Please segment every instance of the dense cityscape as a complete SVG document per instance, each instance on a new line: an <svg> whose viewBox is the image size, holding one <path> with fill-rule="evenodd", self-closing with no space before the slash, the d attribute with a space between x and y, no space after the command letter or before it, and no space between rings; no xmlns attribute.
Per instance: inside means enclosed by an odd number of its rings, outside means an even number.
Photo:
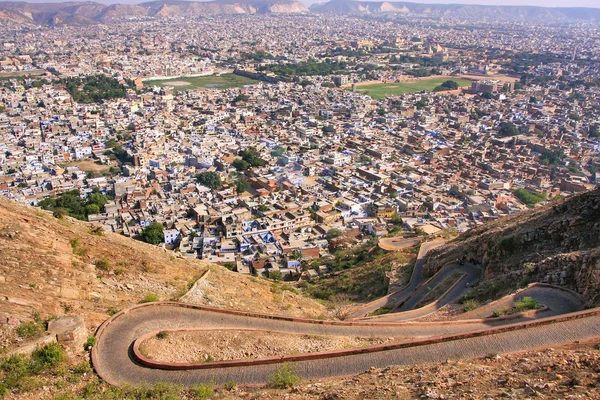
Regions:
<svg viewBox="0 0 600 400"><path fill-rule="evenodd" d="M434 24L421 18L365 18L355 16L274 14L243 16L225 15L187 19L141 20L86 26L6 26L1 33L0 194L13 200L93 222L105 229L175 249L186 257L198 257L244 273L265 275L278 270L288 279L301 275L301 261L328 256L332 249L372 237L392 236L403 230L434 236L452 236L491 220L594 187L600 162L599 71L600 36L595 24L547 25L518 22L477 23L447 20Z"/></svg>

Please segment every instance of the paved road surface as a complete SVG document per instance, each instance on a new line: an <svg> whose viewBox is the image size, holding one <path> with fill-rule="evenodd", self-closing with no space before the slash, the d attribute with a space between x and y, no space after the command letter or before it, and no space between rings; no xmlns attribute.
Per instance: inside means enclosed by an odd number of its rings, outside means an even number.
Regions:
<svg viewBox="0 0 600 400"><path fill-rule="evenodd" d="M468 337L447 339L438 342L358 354L347 354L294 362L295 368L304 379L310 379L359 373L371 367L428 362L440 362L450 358L472 358L494 353L517 351L600 336L600 319L597 311L566 320L556 316L582 309L581 299L570 293L553 287L530 287L515 297L531 296L551 308L547 312L511 320L476 320L472 318L488 316L494 307L501 307L514 300L503 299L466 315L470 320L421 323L401 321L416 318L431 312L440 306L459 297L479 276L479 268L472 265L449 265L438 272L430 281L422 283L422 269L426 252L444 242L430 242L422 245L410 283L405 289L363 306L357 314L361 316L388 304L405 311L369 319L346 322L296 320L286 317L261 315L220 310L215 308L168 303L156 303L137 306L111 317L100 329L92 355L94 367L101 377L111 384L153 382L160 381L191 385L213 380L220 384L231 381L241 384L265 383L279 364L272 364L188 370L168 370L148 368L140 364L131 353L134 340L147 333L177 328L235 328L268 331L275 335L279 332L344 336L379 337L410 337L414 340L435 338L448 335L467 334ZM465 276L435 304L416 310L412 309L429 293L428 287L434 287L457 270Z"/></svg>
<svg viewBox="0 0 600 400"><path fill-rule="evenodd" d="M104 380L112 384L151 382L162 381L188 385L215 380L218 384L231 380L240 384L263 383L267 381L270 374L277 368L277 364L197 370L177 371L153 369L139 365L131 356L131 345L134 340L145 333L166 329L207 327L220 328L245 328L262 330L327 335L341 335L383 337L400 336L411 336L417 338L468 332L516 323L513 321L495 321L467 323L429 323L423 324L403 323L386 326L375 324L365 326L323 325L228 314L196 308L184 308L171 304L157 303L150 306L135 308L113 320L98 339L93 358L94 366ZM381 367L393 364L411 364L423 362L437 362L452 358L470 358L495 353L507 352L600 336L600 318L595 316L540 326L527 329L441 343L372 353L298 362L294 363L297 371L305 379L333 376L362 372L372 366Z"/></svg>
<svg viewBox="0 0 600 400"><path fill-rule="evenodd" d="M426 242L421 245L409 284L400 290L378 299L358 307L349 314L348 318L360 318L366 316L383 307L390 308L395 308L405 300L421 283L423 278L423 274L422 270L425 262L425 255L432 249L439 247L445 243L445 241L433 241L431 242Z"/></svg>

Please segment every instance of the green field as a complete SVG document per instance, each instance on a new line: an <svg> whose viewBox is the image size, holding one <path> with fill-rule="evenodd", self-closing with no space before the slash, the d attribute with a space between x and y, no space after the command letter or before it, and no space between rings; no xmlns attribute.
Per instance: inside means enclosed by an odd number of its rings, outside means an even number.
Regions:
<svg viewBox="0 0 600 400"><path fill-rule="evenodd" d="M451 77L446 78L441 78L423 79L415 81L394 83L396 82L375 84L355 87L358 93L369 95L375 99L382 99L387 96L391 96L424 91L431 91L436 87L448 80L452 80L458 83L459 87L470 86L472 81L464 79L454 79Z"/></svg>
<svg viewBox="0 0 600 400"><path fill-rule="evenodd" d="M149 87L153 86L166 87L173 87L175 91L183 91L193 89L224 89L254 84L258 81L248 78L230 73L226 73L228 74L193 77L184 77L171 79L144 81L144 86Z"/></svg>

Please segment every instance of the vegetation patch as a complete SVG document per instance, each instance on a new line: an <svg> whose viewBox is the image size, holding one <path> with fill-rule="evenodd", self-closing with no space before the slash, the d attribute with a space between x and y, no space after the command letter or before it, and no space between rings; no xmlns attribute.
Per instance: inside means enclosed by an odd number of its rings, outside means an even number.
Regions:
<svg viewBox="0 0 600 400"><path fill-rule="evenodd" d="M174 86L174 92L196 89L224 89L241 87L247 85L252 85L258 82L256 80L233 74L222 74L220 75L216 75L192 77L186 77L171 79L145 81L143 86L152 86L165 87ZM171 84L177 82L177 86ZM180 85L179 83L181 82L186 84Z"/></svg>
<svg viewBox="0 0 600 400"><path fill-rule="evenodd" d="M371 316L383 315L388 314L391 310L392 312L392 308L386 307L382 307L369 314Z"/></svg>
<svg viewBox="0 0 600 400"><path fill-rule="evenodd" d="M292 366L284 362L269 378L268 386L271 388L280 389L292 388L302 382L302 378L297 374Z"/></svg>
<svg viewBox="0 0 600 400"><path fill-rule="evenodd" d="M61 80L66 86L67 91L70 93L74 101L81 103L99 103L105 100L109 100L119 98L124 98L126 94L126 86L122 84L115 78L105 75L93 75L82 78L76 77L72 77ZM133 87L133 82L129 80L129 86Z"/></svg>
<svg viewBox="0 0 600 400"><path fill-rule="evenodd" d="M473 299L471 299L464 301L462 304L462 311L464 312L468 312L477 309L480 305L480 304L477 300Z"/></svg>
<svg viewBox="0 0 600 400"><path fill-rule="evenodd" d="M154 293L147 293L144 297L140 302L140 303L144 303L155 302L159 301L158 295Z"/></svg>
<svg viewBox="0 0 600 400"><path fill-rule="evenodd" d="M86 199L82 198L79 190L72 190L61 194L57 196L47 198L39 202L38 205L45 210L49 210L54 212L55 217L61 218L62 216L67 215L80 220L87 221L88 215L100 213L104 210L104 205L112 198L101 193L96 188Z"/></svg>
<svg viewBox="0 0 600 400"><path fill-rule="evenodd" d="M333 273L329 276L318 278L309 282L304 282L299 285L307 294L316 299L332 301L337 296L342 294L347 296L350 301L365 301L385 295L388 289L386 274L399 265L414 265L415 250L411 248L396 252L387 252L378 247L372 247L372 242L349 249L337 251L332 258L325 260L320 260L320 264L326 264ZM399 279L410 280L410 274L399 272Z"/></svg>
<svg viewBox="0 0 600 400"><path fill-rule="evenodd" d="M546 194L535 192L529 191L522 189L516 189L513 193L518 199L529 207L533 207L534 205L547 200Z"/></svg>
<svg viewBox="0 0 600 400"><path fill-rule="evenodd" d="M441 78L432 78L406 82L399 82L381 83L369 85L363 85L356 87L356 92L363 94L367 94L375 99L382 99L388 96L394 96L409 93L414 93L422 91L433 91L447 82L447 79ZM471 85L471 80L459 79L452 81L456 83L457 87L465 87Z"/></svg>
<svg viewBox="0 0 600 400"><path fill-rule="evenodd" d="M514 253L518 248L519 244L516 238L512 236L508 237L505 237L501 239L498 243L498 249L506 251L510 254Z"/></svg>
<svg viewBox="0 0 600 400"><path fill-rule="evenodd" d="M534 310L542 308L542 304L537 301L531 297L527 296L516 302L511 306L507 306L493 312L493 317L497 317L515 314L516 313L524 312L530 310Z"/></svg>
<svg viewBox="0 0 600 400"><path fill-rule="evenodd" d="M20 337L29 339L39 337L43 331L43 328L41 324L35 321L31 321L22 323L17 327L16 332Z"/></svg>

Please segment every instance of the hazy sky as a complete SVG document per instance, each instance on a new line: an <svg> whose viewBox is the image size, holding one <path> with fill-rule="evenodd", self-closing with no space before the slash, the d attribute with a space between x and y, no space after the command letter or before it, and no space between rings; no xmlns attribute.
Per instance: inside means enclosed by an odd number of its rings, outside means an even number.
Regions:
<svg viewBox="0 0 600 400"><path fill-rule="evenodd" d="M458 4L471 4L494 5L530 5L552 7L589 7L600 8L600 0L445 0L413 0L409 2L419 3ZM110 4L116 3L125 4L136 4L151 0L91 0L99 3ZM70 0L23 0L25 1L43 3L70 1ZM322 3L327 0L298 0L308 5L315 3ZM386 0L392 2L396 1L400 2L403 0ZM212 1L210 0L194 0L197 1ZM85 0L71 0L73 1L87 1Z"/></svg>

